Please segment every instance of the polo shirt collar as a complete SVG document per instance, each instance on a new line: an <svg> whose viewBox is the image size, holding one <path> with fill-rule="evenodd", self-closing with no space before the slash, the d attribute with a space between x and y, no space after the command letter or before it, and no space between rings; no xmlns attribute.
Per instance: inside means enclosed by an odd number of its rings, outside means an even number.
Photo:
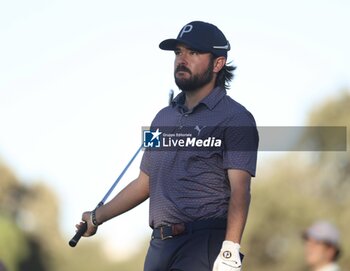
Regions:
<svg viewBox="0 0 350 271"><path fill-rule="evenodd" d="M208 109L213 110L217 104L226 94L227 93L226 90L220 87L215 87L206 97L202 99L194 109L200 104L204 104ZM173 108L175 106L183 106L185 101L185 94L186 93L182 92L179 94L173 99L172 104Z"/></svg>

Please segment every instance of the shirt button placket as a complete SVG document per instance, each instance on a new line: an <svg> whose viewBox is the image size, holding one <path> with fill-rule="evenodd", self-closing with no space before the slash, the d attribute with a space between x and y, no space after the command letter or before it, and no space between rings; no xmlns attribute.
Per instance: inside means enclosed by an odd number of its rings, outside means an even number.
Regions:
<svg viewBox="0 0 350 271"><path fill-rule="evenodd" d="M190 115L187 113L183 113L181 116L179 123L180 130L183 126L185 126L186 122L186 118Z"/></svg>

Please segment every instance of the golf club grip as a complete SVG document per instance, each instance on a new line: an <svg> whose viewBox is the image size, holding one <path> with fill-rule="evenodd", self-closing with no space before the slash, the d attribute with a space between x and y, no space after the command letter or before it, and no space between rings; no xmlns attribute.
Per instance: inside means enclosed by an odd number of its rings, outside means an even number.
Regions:
<svg viewBox="0 0 350 271"><path fill-rule="evenodd" d="M87 228L87 224L88 223L84 222L81 227L74 236L69 242L69 244L71 247L75 247L84 233L86 232Z"/></svg>

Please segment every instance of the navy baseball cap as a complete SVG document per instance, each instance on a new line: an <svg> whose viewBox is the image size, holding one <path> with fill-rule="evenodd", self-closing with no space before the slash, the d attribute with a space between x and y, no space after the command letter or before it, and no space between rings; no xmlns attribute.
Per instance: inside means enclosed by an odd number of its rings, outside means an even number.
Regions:
<svg viewBox="0 0 350 271"><path fill-rule="evenodd" d="M193 21L183 27L179 33L176 39L167 39L163 41L159 44L160 49L167 50L175 50L177 45L180 43L185 45L192 49L199 51L199 52L210 53L214 54L216 56L223 56L227 59L227 53L230 49L230 45L228 41L220 29L214 25L206 22L198 21Z"/></svg>

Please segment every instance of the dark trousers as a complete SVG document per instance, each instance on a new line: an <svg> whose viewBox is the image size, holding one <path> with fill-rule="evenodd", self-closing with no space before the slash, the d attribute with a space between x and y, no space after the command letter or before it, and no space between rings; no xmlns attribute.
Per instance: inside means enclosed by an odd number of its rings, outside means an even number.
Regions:
<svg viewBox="0 0 350 271"><path fill-rule="evenodd" d="M144 271L212 271L214 262L219 254L222 244L225 238L226 230L224 229L203 229L199 230L194 230L185 234L173 237L173 238L164 240L158 239L152 239L149 247L144 266Z"/></svg>

